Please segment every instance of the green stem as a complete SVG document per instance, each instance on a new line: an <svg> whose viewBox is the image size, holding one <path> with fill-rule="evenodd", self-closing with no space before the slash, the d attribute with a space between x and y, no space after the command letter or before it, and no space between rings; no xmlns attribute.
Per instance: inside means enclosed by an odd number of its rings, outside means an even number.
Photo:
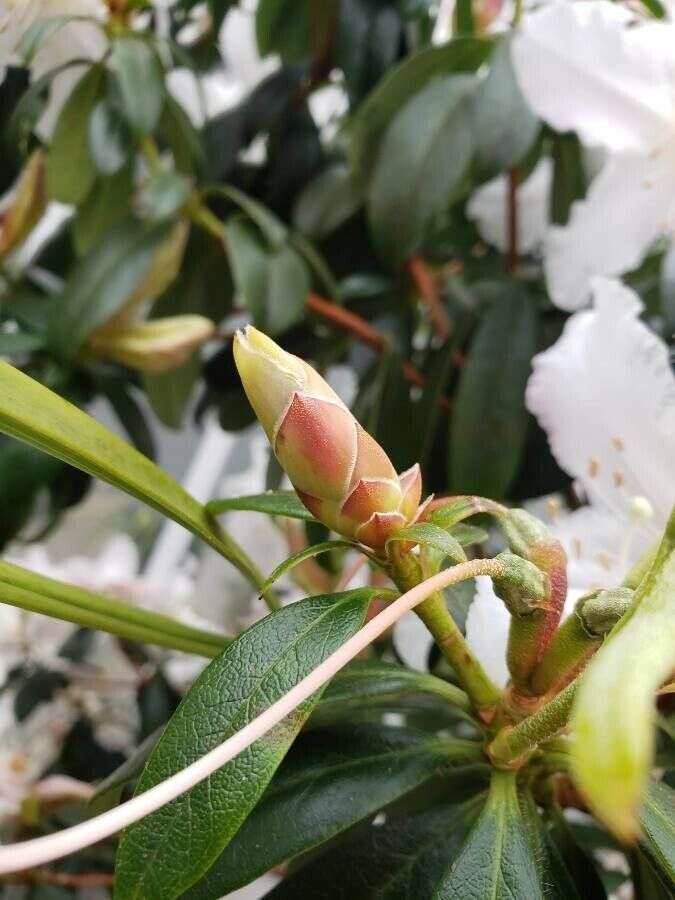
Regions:
<svg viewBox="0 0 675 900"><path fill-rule="evenodd" d="M572 704L578 685L576 679L546 705L514 727L508 726L501 731L489 746L488 752L494 764L503 767L509 767L541 743L557 735L567 724Z"/></svg>
<svg viewBox="0 0 675 900"><path fill-rule="evenodd" d="M500 691L491 680L474 654L448 610L443 593L437 592L418 605L414 610L430 631L444 656L454 670L475 708L482 712L484 718L489 717L499 701ZM395 584L403 591L410 590L424 579L418 560L408 552L403 551L398 544L393 544L390 551L390 574ZM464 575L464 579L480 575L502 575L502 567L496 560L475 560L463 565L463 569L469 567L471 571Z"/></svg>
<svg viewBox="0 0 675 900"><path fill-rule="evenodd" d="M220 648L211 641L202 641L189 637L180 637L174 634L125 621L90 609L86 609L7 584L0 584L0 601L19 608L73 623L82 627L100 630L141 643L156 645L209 658L216 657L227 644L227 639L223 638Z"/></svg>

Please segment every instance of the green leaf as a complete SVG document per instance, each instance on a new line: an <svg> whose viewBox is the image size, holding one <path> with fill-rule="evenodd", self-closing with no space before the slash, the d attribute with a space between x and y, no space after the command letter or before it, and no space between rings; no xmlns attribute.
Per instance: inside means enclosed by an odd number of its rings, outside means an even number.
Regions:
<svg viewBox="0 0 675 900"><path fill-rule="evenodd" d="M85 199L95 180L95 168L90 154L89 135L89 120L103 90L104 70L101 65L94 65L84 75L76 85L62 109L54 130L46 163L46 179L49 196L54 200L77 205Z"/></svg>
<svg viewBox="0 0 675 900"><path fill-rule="evenodd" d="M488 799L478 820L453 864L440 881L433 896L435 900L514 900L520 898L531 900L544 900L544 894L538 877L536 859L531 847L526 825L520 809L516 789L516 773L494 769Z"/></svg>
<svg viewBox="0 0 675 900"><path fill-rule="evenodd" d="M143 792L205 754L238 731L298 683L361 627L373 590L361 589L339 594L308 598L270 615L245 632L200 675L170 721L139 782L137 793ZM319 697L314 695L267 735L186 794L126 830L118 850L116 900L170 900L179 896L208 870L253 809Z"/></svg>
<svg viewBox="0 0 675 900"><path fill-rule="evenodd" d="M306 266L295 250L285 244L277 250L268 252L264 249L246 221L239 215L228 220L226 231L226 247L232 268L235 283L242 294L257 327L272 335L280 333L299 321L303 314L306 297L310 289L310 281Z"/></svg>
<svg viewBox="0 0 675 900"><path fill-rule="evenodd" d="M640 817L642 829L642 847L656 868L662 871L670 883L675 884L675 791L664 782L651 781L644 797Z"/></svg>
<svg viewBox="0 0 675 900"><path fill-rule="evenodd" d="M261 203L234 187L227 185L222 185L211 190L210 193L215 193L226 198L236 204L258 228L272 249L280 249L286 242L288 235L288 229L277 216Z"/></svg>
<svg viewBox="0 0 675 900"><path fill-rule="evenodd" d="M202 368L199 357L196 353L192 358L182 365L162 373L149 373L145 372L141 374L141 382L151 407L157 417L162 424L171 429L178 429L182 426L191 396L200 376Z"/></svg>
<svg viewBox="0 0 675 900"><path fill-rule="evenodd" d="M349 149L351 168L358 183L362 183L369 175L376 159L378 146L389 123L402 107L434 78L459 72L475 72L488 57L492 49L492 43L488 40L469 37L459 37L442 46L428 47L410 56L387 74L361 105L351 126L351 140Z"/></svg>
<svg viewBox="0 0 675 900"><path fill-rule="evenodd" d="M207 510L212 514L217 515L232 510L245 510L309 521L316 521L314 517L299 499L294 491L271 491L264 494L212 500L207 505Z"/></svg>
<svg viewBox="0 0 675 900"><path fill-rule="evenodd" d="M0 356L12 357L33 352L40 349L44 346L45 342L44 336L37 334L33 334L22 332L0 332Z"/></svg>
<svg viewBox="0 0 675 900"><path fill-rule="evenodd" d="M529 791L520 795L520 806L525 825L529 833L530 847L537 865L539 878L545 900L591 900L594 884L583 885L584 894L581 896L574 881L548 831L538 810L532 795Z"/></svg>
<svg viewBox="0 0 675 900"><path fill-rule="evenodd" d="M409 101L392 121L381 142L367 195L367 209L369 222L377 248L384 258L392 263L400 262L417 249L435 215L446 209L456 195L468 170L473 150L469 99L476 86L475 77L466 75L453 75L432 81Z"/></svg>
<svg viewBox="0 0 675 900"><path fill-rule="evenodd" d="M157 130L157 137L167 144L173 154L175 167L181 173L191 175L202 170L205 165L205 159L204 150L198 134L187 114L174 98L167 94Z"/></svg>
<svg viewBox="0 0 675 900"><path fill-rule="evenodd" d="M621 840L630 841L638 835L637 811L645 788L654 748L654 699L656 691L675 667L675 513L673 511L653 565L637 589L631 609L614 628L583 674L572 711L571 728L575 738L571 751L572 771L585 799L598 818Z"/></svg>
<svg viewBox="0 0 675 900"><path fill-rule="evenodd" d="M134 131L142 135L151 135L159 121L165 98L164 74L158 57L151 45L141 38L123 36L115 39L112 46L111 61L113 84L118 92L125 117Z"/></svg>
<svg viewBox="0 0 675 900"><path fill-rule="evenodd" d="M84 256L103 240L104 236L113 231L130 216L133 186L133 170L131 165L126 165L112 177L98 177L84 202L77 208L73 222L73 237L76 251L79 256Z"/></svg>
<svg viewBox="0 0 675 900"><path fill-rule="evenodd" d="M460 34L473 35L475 30L472 0L457 0L456 9L457 32Z"/></svg>
<svg viewBox="0 0 675 900"><path fill-rule="evenodd" d="M302 736L257 806L206 877L185 895L187 900L216 900L283 862L332 838L433 777L462 764L482 761L480 746L474 742L433 736L418 731L382 726L363 726L336 730L328 729Z"/></svg>
<svg viewBox="0 0 675 900"><path fill-rule="evenodd" d="M315 241L319 241L331 233L355 213L360 205L361 199L353 184L349 170L343 163L336 163L323 171L303 188L296 201L293 212L293 221L296 228Z"/></svg>
<svg viewBox="0 0 675 900"><path fill-rule="evenodd" d="M260 0L255 16L256 39L260 55L264 57L272 53L278 53L285 62L297 62L307 58L314 52L320 52L328 38L329 29L332 28L334 3L329 0L323 0L318 4L312 5L311 12L307 3L298 4L293 0Z"/></svg>
<svg viewBox="0 0 675 900"><path fill-rule="evenodd" d="M387 546L393 541L411 541L423 547L439 551L443 558L448 557L453 564L457 564L466 561L466 556L460 543L445 530L431 523L416 523L400 530L387 540Z"/></svg>
<svg viewBox="0 0 675 900"><path fill-rule="evenodd" d="M89 802L89 807L93 815L97 815L119 804L125 787L136 781L143 769L149 756L156 746L164 729L160 727L140 744L123 764L97 785L95 790Z"/></svg>
<svg viewBox="0 0 675 900"><path fill-rule="evenodd" d="M163 170L152 175L144 184L140 192L139 201L139 215L144 219L152 223L164 222L177 216L186 202L191 192L191 183L189 179L179 173Z"/></svg>
<svg viewBox="0 0 675 900"><path fill-rule="evenodd" d="M480 801L471 800L462 804L447 804L439 808L394 818L383 825L372 826L289 876L267 896L268 900L381 900L422 900L432 896L435 885L450 861L455 857L477 813ZM486 900L484 895L476 896L476 900ZM462 900L470 900L467 894Z"/></svg>
<svg viewBox="0 0 675 900"><path fill-rule="evenodd" d="M477 91L472 109L472 117L475 146L475 164L481 178L487 179L515 166L522 161L535 142L540 129L540 122L524 99L517 83L511 59L511 38L507 37L501 40L491 57L489 74Z"/></svg>
<svg viewBox="0 0 675 900"><path fill-rule="evenodd" d="M168 516L199 537L240 568L253 583L260 584L261 576L239 547L217 526L205 509L168 475L135 449L76 407L5 362L0 362L0 430L119 488Z"/></svg>
<svg viewBox="0 0 675 900"><path fill-rule="evenodd" d="M150 459L155 460L155 449L153 436L134 394L134 387L123 379L111 377L97 377L96 382L101 391L108 399L118 419L135 447L142 453Z"/></svg>
<svg viewBox="0 0 675 900"><path fill-rule="evenodd" d="M119 171L128 159L132 150L131 137L127 124L109 98L105 97L94 107L89 123L89 130L88 134L90 155L96 171L103 175L112 175Z"/></svg>
<svg viewBox="0 0 675 900"><path fill-rule="evenodd" d="M156 253L169 234L169 225L149 227L129 218L110 234L96 249L80 262L71 275L60 298L53 303L50 327L51 344L65 357L73 357L93 330L107 321L119 311L151 269Z"/></svg>
<svg viewBox="0 0 675 900"><path fill-rule="evenodd" d="M552 152L554 166L553 173L553 183L551 193L551 218L553 223L563 225L567 223L569 217L572 204L577 200L583 199L586 193L587 179L583 159L583 149L577 135L573 133L554 134Z"/></svg>
<svg viewBox="0 0 675 900"><path fill-rule="evenodd" d="M451 444L449 459L451 490L460 493L477 494L497 499L504 496L517 472L526 435L527 415L524 400L524 392L531 368L531 360L537 348L537 309L534 300L516 287L506 287L503 296L493 304L481 320L471 345L461 377L454 411L450 421Z"/></svg>
<svg viewBox="0 0 675 900"><path fill-rule="evenodd" d="M342 71L352 107L356 108L368 91L377 84L395 64L399 56L404 23L400 11L388 3L374 3L369 0L341 0L337 46L335 50L335 65Z"/></svg>
<svg viewBox="0 0 675 900"><path fill-rule="evenodd" d="M453 527L450 533L458 542L463 547L469 546L478 543L485 543L489 538L489 533L484 529L475 526L464 524L460 524Z"/></svg>
<svg viewBox="0 0 675 900"><path fill-rule="evenodd" d="M357 661L352 663L336 676L323 694L312 719L312 723L330 721L335 714L348 717L350 710L370 705L377 706L395 706L404 699L412 698L418 702L423 696L439 698L443 703L448 703L467 714L471 712L471 705L465 693L454 685L435 676L395 664L381 661Z"/></svg>
<svg viewBox="0 0 675 900"><path fill-rule="evenodd" d="M324 553L342 549L361 549L358 544L347 540L330 540L306 547L289 557L277 566L266 579L261 589L261 594L267 590L284 574L304 561Z"/></svg>

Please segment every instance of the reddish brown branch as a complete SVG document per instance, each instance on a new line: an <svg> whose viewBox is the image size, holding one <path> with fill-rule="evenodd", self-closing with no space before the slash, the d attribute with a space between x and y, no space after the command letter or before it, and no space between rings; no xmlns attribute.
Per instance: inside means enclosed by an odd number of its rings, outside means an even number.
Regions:
<svg viewBox="0 0 675 900"><path fill-rule="evenodd" d="M436 282L425 261L420 256L415 256L408 259L407 266L408 272L424 303L430 320L438 337L445 343L450 337L452 330L452 324L446 309L442 302L438 291Z"/></svg>
<svg viewBox="0 0 675 900"><path fill-rule="evenodd" d="M41 869L33 869L12 876L12 880L17 883L49 884L64 887L111 887L114 883L114 875L106 873L62 873Z"/></svg>
<svg viewBox="0 0 675 900"><path fill-rule="evenodd" d="M518 198L519 176L517 169L512 169L508 174L507 217L508 244L506 266L508 272L512 273L516 271L518 267L519 257L518 234Z"/></svg>

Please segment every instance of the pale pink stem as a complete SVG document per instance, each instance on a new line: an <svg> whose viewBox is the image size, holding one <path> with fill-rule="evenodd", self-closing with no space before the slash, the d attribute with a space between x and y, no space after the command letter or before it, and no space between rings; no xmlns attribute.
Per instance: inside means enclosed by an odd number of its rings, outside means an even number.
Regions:
<svg viewBox="0 0 675 900"><path fill-rule="evenodd" d="M405 593L368 623L286 694L246 726L208 753L184 769L147 791L97 817L57 833L6 846L0 847L0 875L21 871L48 863L83 849L111 836L162 807L202 781L262 737L320 688L373 641L385 632L403 615L438 590L460 581L480 575L499 575L503 569L497 560L473 560L440 572Z"/></svg>

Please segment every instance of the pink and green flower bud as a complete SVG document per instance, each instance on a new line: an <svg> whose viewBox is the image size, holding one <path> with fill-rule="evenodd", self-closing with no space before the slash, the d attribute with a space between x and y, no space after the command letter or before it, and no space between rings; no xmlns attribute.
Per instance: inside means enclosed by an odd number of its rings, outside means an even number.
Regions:
<svg viewBox="0 0 675 900"><path fill-rule="evenodd" d="M269 439L279 462L288 475L303 503L317 518L333 530L375 549L382 549L388 537L412 521L417 512L421 495L421 474L418 464L398 476L385 452L360 425L339 397L312 367L299 358L284 351L266 335L249 326L234 337L234 357L248 398Z"/></svg>
<svg viewBox="0 0 675 900"><path fill-rule="evenodd" d="M212 321L200 315L181 315L151 320L115 330L105 329L93 333L89 338L86 349L90 354L109 359L137 370L153 373L160 373L168 371L186 363L198 347L212 337L215 327Z"/></svg>

